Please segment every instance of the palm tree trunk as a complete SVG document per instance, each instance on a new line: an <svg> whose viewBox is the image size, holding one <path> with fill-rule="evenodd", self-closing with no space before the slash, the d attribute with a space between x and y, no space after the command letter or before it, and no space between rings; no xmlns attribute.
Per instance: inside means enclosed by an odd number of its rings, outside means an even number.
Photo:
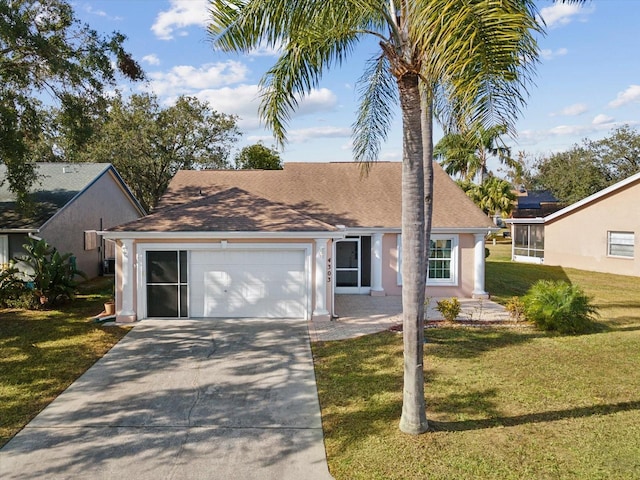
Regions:
<svg viewBox="0 0 640 480"><path fill-rule="evenodd" d="M425 242L425 247L424 251L425 261L424 284L426 286L428 271L428 266L430 247L430 241L432 220L433 202L433 185L434 181L433 162L433 106L432 93L424 88L421 93L422 137L423 150L424 191L424 200L425 222L424 226Z"/></svg>
<svg viewBox="0 0 640 480"><path fill-rule="evenodd" d="M402 269L403 287L402 294L403 316L404 373L403 403L400 428L404 433L417 434L425 432L428 427L424 395L424 379L423 362L424 340L425 261L424 248L425 243L424 230L425 222L423 157L420 94L418 84L418 76L414 74L405 74L398 79L403 121L402 213Z"/></svg>

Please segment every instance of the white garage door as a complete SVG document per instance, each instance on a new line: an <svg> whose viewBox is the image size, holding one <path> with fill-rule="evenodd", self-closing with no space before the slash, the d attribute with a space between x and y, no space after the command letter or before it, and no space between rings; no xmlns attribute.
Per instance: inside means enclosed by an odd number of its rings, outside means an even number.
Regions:
<svg viewBox="0 0 640 480"><path fill-rule="evenodd" d="M190 316L195 318L204 317L237 317L306 318L307 284L305 268L305 254L303 250L216 250L214 251L192 251L190 258Z"/></svg>

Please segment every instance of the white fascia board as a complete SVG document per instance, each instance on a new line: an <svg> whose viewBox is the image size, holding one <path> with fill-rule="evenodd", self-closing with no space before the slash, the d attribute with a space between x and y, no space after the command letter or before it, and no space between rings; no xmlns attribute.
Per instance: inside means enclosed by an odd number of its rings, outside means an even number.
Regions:
<svg viewBox="0 0 640 480"><path fill-rule="evenodd" d="M39 233L40 229L36 228L33 228L29 229L0 229L0 233L3 234L30 234Z"/></svg>
<svg viewBox="0 0 640 480"><path fill-rule="evenodd" d="M396 228L392 227L345 227L344 229L340 229L347 235L369 235L377 233L390 233L394 234L401 233L401 228L399 227Z"/></svg>
<svg viewBox="0 0 640 480"><path fill-rule="evenodd" d="M504 222L508 224L543 224L546 220L545 218L541 217L537 217L533 218L521 218L509 219L505 219Z"/></svg>
<svg viewBox="0 0 640 480"><path fill-rule="evenodd" d="M431 232L435 234L450 234L471 233L475 234L484 233L488 234L502 230L498 227L432 227ZM389 227L383 228L345 228L344 231L345 235L366 235L376 233L380 233L401 234L403 230L399 227L395 228Z"/></svg>
<svg viewBox="0 0 640 480"><path fill-rule="evenodd" d="M462 234L466 233L477 234L490 234L502 230L498 227L456 227L458 228L450 227L432 227L431 233L436 234Z"/></svg>
<svg viewBox="0 0 640 480"><path fill-rule="evenodd" d="M314 232L252 232L190 232L127 232L97 231L103 238L114 240L127 238L128 239L145 239L143 240L156 239L166 240L175 239L244 239L249 238L253 239L278 238L284 239L315 238L322 238L337 239L344 238L344 232L328 232L324 231Z"/></svg>

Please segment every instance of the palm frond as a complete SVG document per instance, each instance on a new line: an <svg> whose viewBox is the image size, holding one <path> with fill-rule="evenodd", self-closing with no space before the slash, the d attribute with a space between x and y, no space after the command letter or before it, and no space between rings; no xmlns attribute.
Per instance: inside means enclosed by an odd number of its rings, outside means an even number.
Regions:
<svg viewBox="0 0 640 480"><path fill-rule="evenodd" d="M393 118L393 112L398 103L397 86L390 71L388 58L384 55L380 55L368 62L363 74L358 82L360 101L357 119L353 126L353 150L355 159L367 165L378 160L381 144L387 137Z"/></svg>
<svg viewBox="0 0 640 480"><path fill-rule="evenodd" d="M516 119L525 100L538 56L537 45L533 34L542 32L542 26L537 22L534 2L530 0L505 0L498 2L491 0L433 0L417 14L415 38L424 46L423 76L438 82L440 97L436 103L437 119L445 125L455 125L463 117L466 123L487 127L498 124L505 125L512 134Z"/></svg>

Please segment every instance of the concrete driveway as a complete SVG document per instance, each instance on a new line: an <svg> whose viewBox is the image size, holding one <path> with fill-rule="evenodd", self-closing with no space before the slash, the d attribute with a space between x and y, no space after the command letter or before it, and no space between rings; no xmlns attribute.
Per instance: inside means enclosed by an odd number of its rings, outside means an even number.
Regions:
<svg viewBox="0 0 640 480"><path fill-rule="evenodd" d="M180 321L174 320L142 321L118 344L42 412L0 451L0 476L3 480L44 478L123 479L331 479L327 469L319 407L306 320L213 319Z"/></svg>

